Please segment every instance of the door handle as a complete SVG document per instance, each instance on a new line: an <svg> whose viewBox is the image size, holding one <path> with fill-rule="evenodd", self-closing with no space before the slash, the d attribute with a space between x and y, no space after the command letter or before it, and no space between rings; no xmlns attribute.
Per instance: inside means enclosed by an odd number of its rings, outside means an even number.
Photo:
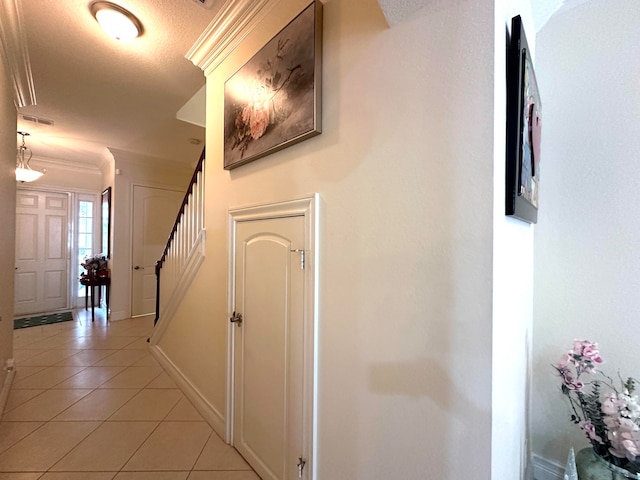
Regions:
<svg viewBox="0 0 640 480"><path fill-rule="evenodd" d="M136 266L135 265L134 270L144 270L144 267Z"/></svg>
<svg viewBox="0 0 640 480"><path fill-rule="evenodd" d="M238 327L239 326L242 324L243 318L241 313L237 313L234 311L232 315L233 316L229 319L231 323L237 323Z"/></svg>

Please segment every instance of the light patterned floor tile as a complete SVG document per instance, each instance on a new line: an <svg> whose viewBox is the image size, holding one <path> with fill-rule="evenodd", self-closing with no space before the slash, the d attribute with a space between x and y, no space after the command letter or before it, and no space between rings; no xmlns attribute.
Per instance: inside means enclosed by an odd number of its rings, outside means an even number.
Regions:
<svg viewBox="0 0 640 480"><path fill-rule="evenodd" d="M210 427L204 422L162 422L158 427L123 468L124 471L147 471L190 470L196 462L198 456L212 431Z"/></svg>
<svg viewBox="0 0 640 480"><path fill-rule="evenodd" d="M112 480L116 474L116 472L48 472L37 480Z"/></svg>
<svg viewBox="0 0 640 480"><path fill-rule="evenodd" d="M60 337L55 335L48 337L44 338L29 344L29 348L40 349L70 348L76 348L74 344L70 342L70 338Z"/></svg>
<svg viewBox="0 0 640 480"><path fill-rule="evenodd" d="M48 422L30 435L0 454L0 471L7 472L42 472L46 471L80 442L92 431L99 426L99 422Z"/></svg>
<svg viewBox="0 0 640 480"><path fill-rule="evenodd" d="M147 355L147 352L133 349L132 350L126 349L119 350L95 363L96 366L130 366Z"/></svg>
<svg viewBox="0 0 640 480"><path fill-rule="evenodd" d="M90 322L90 312L75 312L75 321L14 331L14 357L18 359L16 374L7 400L4 418L0 422L0 480L259 480L237 452L219 439L150 353L147 339L152 332L153 317L130 319L115 322L105 321L103 311L96 309L96 322Z"/></svg>
<svg viewBox="0 0 640 480"><path fill-rule="evenodd" d="M15 370L15 375L13 381L14 384L23 380L47 368L46 366L26 366L18 365Z"/></svg>
<svg viewBox="0 0 640 480"><path fill-rule="evenodd" d="M148 350L150 345L148 341L150 335L148 336L147 337L146 335L141 337L137 340L126 347L128 349Z"/></svg>
<svg viewBox="0 0 640 480"><path fill-rule="evenodd" d="M132 366L160 366L156 359L152 356L150 352L147 352L145 356L136 361Z"/></svg>
<svg viewBox="0 0 640 480"><path fill-rule="evenodd" d="M194 471L189 474L188 480L260 480L260 477L252 471Z"/></svg>
<svg viewBox="0 0 640 480"><path fill-rule="evenodd" d="M142 421L163 420L183 396L180 390L176 389L168 389L156 391L151 389L143 389L135 396L109 418L109 421Z"/></svg>
<svg viewBox="0 0 640 480"><path fill-rule="evenodd" d="M162 372L162 367L127 367L126 369L100 386L100 388L143 388Z"/></svg>
<svg viewBox="0 0 640 480"><path fill-rule="evenodd" d="M68 366L51 366L18 382L14 382L12 388L21 389L36 388L34 389L50 388L83 370L86 367Z"/></svg>
<svg viewBox="0 0 640 480"><path fill-rule="evenodd" d="M168 416L164 419L167 421L203 421L203 418L187 398L183 396L176 406L172 409Z"/></svg>
<svg viewBox="0 0 640 480"><path fill-rule="evenodd" d="M29 366L51 366L69 357L81 352L81 350L67 349L57 349L52 349L26 359L19 361L18 363L20 367Z"/></svg>
<svg viewBox="0 0 640 480"><path fill-rule="evenodd" d="M44 424L41 422L0 422L0 453L6 450L16 443L24 438Z"/></svg>
<svg viewBox="0 0 640 480"><path fill-rule="evenodd" d="M176 384L166 372L163 372L158 376L150 383L145 388L160 389L173 389L178 388Z"/></svg>
<svg viewBox="0 0 640 480"><path fill-rule="evenodd" d="M75 389L71 390L48 390L6 413L3 417L3 421L47 421L52 419L57 415L91 392L91 389Z"/></svg>
<svg viewBox="0 0 640 480"><path fill-rule="evenodd" d="M5 407L4 415L8 412L46 391L45 389L14 389L12 388L9 393Z"/></svg>
<svg viewBox="0 0 640 480"><path fill-rule="evenodd" d="M126 337L124 336L120 337L114 336L116 337L109 337L102 339L96 339L91 342L91 349L121 349L138 340L138 337Z"/></svg>
<svg viewBox="0 0 640 480"><path fill-rule="evenodd" d="M52 471L118 471L125 464L148 437L158 424L157 422L108 422L101 425L69 453L51 468Z"/></svg>
<svg viewBox="0 0 640 480"><path fill-rule="evenodd" d="M141 389L97 389L81 399L54 418L57 421L75 421L106 420L121 407L138 393Z"/></svg>
<svg viewBox="0 0 640 480"><path fill-rule="evenodd" d="M66 358L55 364L61 366L69 365L74 366L91 366L108 356L118 351L116 350L83 350L72 356Z"/></svg>
<svg viewBox="0 0 640 480"><path fill-rule="evenodd" d="M194 470L251 470L249 466L243 458L234 447L230 446L224 442L214 433L213 433L207 442L194 467Z"/></svg>
<svg viewBox="0 0 640 480"><path fill-rule="evenodd" d="M127 327L124 327L122 331L117 334L121 335L147 337L153 333L153 329L152 326L140 325L141 326L131 325Z"/></svg>
<svg viewBox="0 0 640 480"><path fill-rule="evenodd" d="M125 369L127 367L104 367L90 366L73 376L55 386L55 388L96 388L98 387Z"/></svg>
<svg viewBox="0 0 640 480"><path fill-rule="evenodd" d="M69 348L73 348L83 350L92 349L93 339L91 336L78 335L68 340L68 344Z"/></svg>
<svg viewBox="0 0 640 480"><path fill-rule="evenodd" d="M6 473L0 472L0 480L35 480L40 479L41 474L40 472L36 473Z"/></svg>
<svg viewBox="0 0 640 480"><path fill-rule="evenodd" d="M189 474L188 470L183 472L121 472L117 474L114 480L186 480Z"/></svg>
<svg viewBox="0 0 640 480"><path fill-rule="evenodd" d="M14 361L19 365L26 360L42 354L50 350L51 349L41 349L21 348L17 348L14 344Z"/></svg>

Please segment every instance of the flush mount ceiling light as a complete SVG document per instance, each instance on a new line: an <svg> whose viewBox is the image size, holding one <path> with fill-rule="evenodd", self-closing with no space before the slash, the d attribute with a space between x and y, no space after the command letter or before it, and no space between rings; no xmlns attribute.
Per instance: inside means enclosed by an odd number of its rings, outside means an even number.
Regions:
<svg viewBox="0 0 640 480"><path fill-rule="evenodd" d="M32 155L32 151L25 144L25 136L29 136L30 134L26 132L18 131L17 133L22 136L22 144L18 147L17 151L16 180L20 182L31 182L39 178L44 174L42 172L31 169L29 165Z"/></svg>
<svg viewBox="0 0 640 480"><path fill-rule="evenodd" d="M143 28L141 23L132 13L120 6L110 2L104 1L99 1L91 4L90 9L92 14L105 32L112 38L121 42L128 42L143 34Z"/></svg>

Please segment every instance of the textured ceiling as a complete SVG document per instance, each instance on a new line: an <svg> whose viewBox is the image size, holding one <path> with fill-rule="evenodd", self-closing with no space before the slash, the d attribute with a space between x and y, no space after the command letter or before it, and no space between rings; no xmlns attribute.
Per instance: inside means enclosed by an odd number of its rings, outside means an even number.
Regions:
<svg viewBox="0 0 640 480"><path fill-rule="evenodd" d="M29 0L21 1L37 101L37 105L20 108L18 114L31 115L54 121L54 126L38 125L19 118L19 129L32 133L27 142L35 157L99 165L108 156L106 148L111 147L171 161L195 163L202 148L188 142L192 138L204 139L204 129L175 119L176 113L205 83L204 73L187 60L184 56L213 18L222 4L222 0L213 0L209 8L204 8L192 0L118 0L120 4L136 15L144 25L144 34L133 42L122 44L112 40L103 33L89 11L90 0Z"/></svg>

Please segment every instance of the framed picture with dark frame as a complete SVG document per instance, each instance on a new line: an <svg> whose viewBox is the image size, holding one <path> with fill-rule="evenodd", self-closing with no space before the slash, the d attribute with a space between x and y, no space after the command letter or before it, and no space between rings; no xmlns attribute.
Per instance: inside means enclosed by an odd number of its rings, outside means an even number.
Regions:
<svg viewBox="0 0 640 480"><path fill-rule="evenodd" d="M224 83L224 168L230 170L319 134L321 129L322 4L317 0L307 7L277 34L244 65Z"/></svg>
<svg viewBox="0 0 640 480"><path fill-rule="evenodd" d="M539 206L541 123L541 102L532 59L520 15L512 19L511 36L507 53L507 111L506 140L506 186L505 213L530 223L536 223Z"/></svg>
<svg viewBox="0 0 640 480"><path fill-rule="evenodd" d="M107 187L102 193L101 210L101 235L102 253L108 258L110 258L110 244L111 222L110 220L111 216L111 187Z"/></svg>

